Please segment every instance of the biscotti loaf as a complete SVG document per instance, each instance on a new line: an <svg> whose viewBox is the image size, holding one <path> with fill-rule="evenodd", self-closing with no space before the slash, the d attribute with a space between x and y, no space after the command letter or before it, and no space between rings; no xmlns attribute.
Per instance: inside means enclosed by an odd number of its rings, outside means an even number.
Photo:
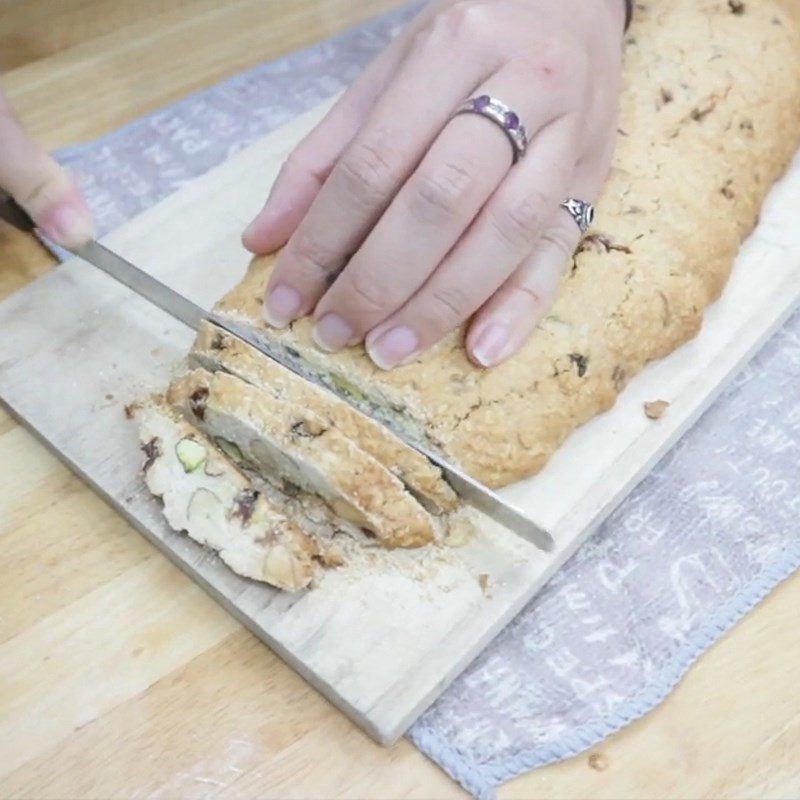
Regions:
<svg viewBox="0 0 800 800"><path fill-rule="evenodd" d="M696 334L705 309L722 291L739 244L755 224L761 202L796 150L800 136L800 11L796 0L744 2L725 0L657 0L637 5L636 19L625 42L625 79L617 151L610 176L597 207L596 229L585 238L561 287L556 304L518 356L489 371L476 368L465 357L462 331L457 331L412 363L385 373L374 367L359 346L331 356L313 347L307 318L280 332L268 328L260 321L261 300L273 257L255 259L245 280L219 303L217 311L248 322L301 359L318 376L438 450L489 485L502 485L537 472L571 431L612 404L629 379L650 360L662 357Z"/></svg>

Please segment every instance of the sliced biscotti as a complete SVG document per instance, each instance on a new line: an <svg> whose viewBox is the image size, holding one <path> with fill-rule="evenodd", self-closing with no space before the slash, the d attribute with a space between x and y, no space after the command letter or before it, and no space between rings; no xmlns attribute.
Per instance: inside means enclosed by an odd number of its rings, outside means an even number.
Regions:
<svg viewBox="0 0 800 800"><path fill-rule="evenodd" d="M387 547L415 547L434 541L436 528L432 517L405 488L399 479L342 433L312 411L292 405L229 374L198 369L173 381L167 395L168 401L206 432L228 454L259 473L266 480L281 480L322 497L337 515L371 532Z"/></svg>
<svg viewBox="0 0 800 800"><path fill-rule="evenodd" d="M419 499L436 514L455 510L458 505L458 498L437 469L424 456L405 444L384 427L363 414L359 414L347 403L309 381L301 378L236 337L209 323L202 323L190 355L190 363L214 372L222 370L234 375L294 407L307 409L319 415L400 478Z"/></svg>
<svg viewBox="0 0 800 800"><path fill-rule="evenodd" d="M143 468L144 479L151 492L163 501L165 517L174 530L186 532L191 538L215 551L232 570L245 577L265 582L287 591L297 591L307 587L315 576L320 550L316 542L282 513L256 488L251 480L231 463L199 430L162 403L154 402L140 412L140 438L145 456Z"/></svg>

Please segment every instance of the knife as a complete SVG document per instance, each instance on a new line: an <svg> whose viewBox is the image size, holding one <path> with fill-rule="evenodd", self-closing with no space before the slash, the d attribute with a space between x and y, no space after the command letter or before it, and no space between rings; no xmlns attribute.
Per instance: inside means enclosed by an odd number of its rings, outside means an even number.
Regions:
<svg viewBox="0 0 800 800"><path fill-rule="evenodd" d="M272 347L249 327L207 311L132 264L96 240L91 240L84 245L69 251L99 269L188 327L196 331L204 320L219 327L285 367L304 380L310 379L298 369L298 365L278 348ZM410 447L420 453L438 468L460 498L539 549L550 552L554 547L552 536L519 509L503 500L500 496L435 453L408 438L406 434L392 425L390 420L379 419L372 413L354 407L358 413L364 414L388 429ZM0 217L24 232L34 232L35 224L28 214L7 193L0 189ZM326 384L313 380L315 384L353 406L347 398L341 396Z"/></svg>

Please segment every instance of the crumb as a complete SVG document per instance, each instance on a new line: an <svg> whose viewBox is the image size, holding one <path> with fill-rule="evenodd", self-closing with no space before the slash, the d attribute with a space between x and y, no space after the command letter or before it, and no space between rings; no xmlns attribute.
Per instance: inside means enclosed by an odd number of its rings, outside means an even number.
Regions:
<svg viewBox="0 0 800 800"><path fill-rule="evenodd" d="M461 511L451 514L447 522L447 533L444 542L446 546L453 548L458 548L466 545L475 538L477 531L474 520L468 512Z"/></svg>
<svg viewBox="0 0 800 800"><path fill-rule="evenodd" d="M124 412L126 419L130 420L134 418L135 414L142 408L141 402L135 401L124 406Z"/></svg>
<svg viewBox="0 0 800 800"><path fill-rule="evenodd" d="M645 415L650 419L656 420L661 418L669 406L670 405L667 401L661 400L646 402L644 406Z"/></svg>
<svg viewBox="0 0 800 800"><path fill-rule="evenodd" d="M608 757L601 753L591 753L588 758L588 764L590 768L599 771L603 771L609 767L609 761Z"/></svg>
<svg viewBox="0 0 800 800"><path fill-rule="evenodd" d="M345 560L344 555L338 547L333 546L329 546L318 555L317 558L325 567L337 567L342 566L346 563Z"/></svg>
<svg viewBox="0 0 800 800"><path fill-rule="evenodd" d="M478 575L478 582L483 593L488 596L489 574L483 573Z"/></svg>
<svg viewBox="0 0 800 800"><path fill-rule="evenodd" d="M114 399L114 395L110 393L108 393L105 395L105 399L108 401L113 401Z"/></svg>
<svg viewBox="0 0 800 800"><path fill-rule="evenodd" d="M157 347L152 350L151 351L151 356L156 357L160 355L162 351L161 347Z"/></svg>

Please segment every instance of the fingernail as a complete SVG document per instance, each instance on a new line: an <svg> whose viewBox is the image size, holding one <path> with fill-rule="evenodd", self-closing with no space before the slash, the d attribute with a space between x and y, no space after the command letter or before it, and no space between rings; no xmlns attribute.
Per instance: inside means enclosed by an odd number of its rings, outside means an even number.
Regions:
<svg viewBox="0 0 800 800"><path fill-rule="evenodd" d="M278 328L286 327L292 320L298 316L302 306L302 299L298 291L288 286L278 285L271 292L263 308L263 317L269 325Z"/></svg>
<svg viewBox="0 0 800 800"><path fill-rule="evenodd" d="M333 313L328 313L319 320L314 327L312 333L313 340L320 349L330 352L338 350L346 346L353 337L353 330L344 319Z"/></svg>
<svg viewBox="0 0 800 800"><path fill-rule="evenodd" d="M471 349L474 359L484 367L492 367L501 361L508 353L511 336L511 332L507 325L495 323L491 324L480 333L475 344Z"/></svg>
<svg viewBox="0 0 800 800"><path fill-rule="evenodd" d="M371 359L379 368L387 370L399 365L414 355L419 347L419 339L414 330L406 326L399 326L391 329L372 342L367 341L367 350Z"/></svg>
<svg viewBox="0 0 800 800"><path fill-rule="evenodd" d="M93 228L91 218L87 211L68 204L62 204L54 209L44 220L42 229L46 236L66 247L76 247L86 243L93 236Z"/></svg>

